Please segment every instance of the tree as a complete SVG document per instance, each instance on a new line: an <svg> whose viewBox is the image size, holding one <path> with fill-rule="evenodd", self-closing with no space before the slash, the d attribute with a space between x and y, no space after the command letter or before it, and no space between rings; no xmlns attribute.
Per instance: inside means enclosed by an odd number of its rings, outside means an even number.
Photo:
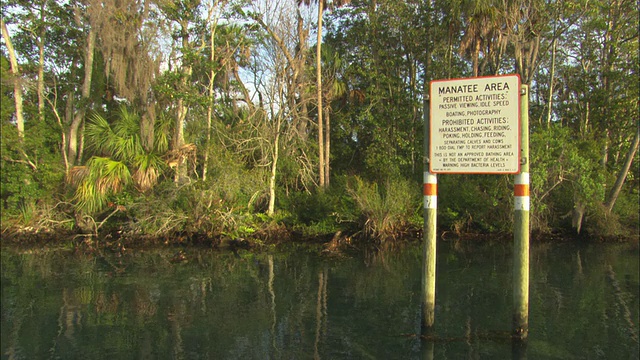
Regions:
<svg viewBox="0 0 640 360"><path fill-rule="evenodd" d="M568 33L567 43L563 44L562 48L569 58L566 65L562 66L560 76L566 87L564 93L569 101L564 104L560 117L571 120L567 125L572 127L581 140L592 142L592 146L600 148L599 164L602 171L607 174L607 179L614 180L613 188L603 192L603 196L598 199L601 207L604 203L605 210L612 208L616 198L615 193L626 176L627 163L622 149L628 149L627 154L633 154L638 114L637 102L638 94L637 71L638 39L637 30L622 25L637 17L638 11L631 1L614 1L594 3L577 24ZM597 208L581 206L581 200L577 198L574 215L576 219L599 210ZM568 41L578 41L578 46Z"/></svg>
<svg viewBox="0 0 640 360"><path fill-rule="evenodd" d="M306 49L308 30L300 9L292 3L277 4L273 3L256 9L250 15L264 32L264 36L256 40L260 45L255 53L263 55L256 59L250 71L254 74L257 95L259 100L258 110L252 118L255 125L265 130L253 132L252 139L268 144L268 148L261 146L261 163L265 164L265 155L270 168L269 189L270 196L268 213L273 211L275 205L276 183L278 179L285 180L283 186L288 190L290 185L295 190L309 190L309 184L314 181L311 160L308 156L309 146L306 141L307 104L309 100L308 90L309 85L305 77ZM282 175L276 167L287 159L289 175ZM258 134L269 134L268 138L263 140L264 136Z"/></svg>
<svg viewBox="0 0 640 360"><path fill-rule="evenodd" d="M125 99L132 105L141 110L141 134L143 146L149 151L155 147L153 142L155 138L154 132L157 113L158 101L156 91L154 87L159 76L162 58L167 55L160 52L161 44L167 40L166 20L155 0L127 0L116 2L105 2L105 9L106 15L102 18L100 38L100 48L104 58L107 77L107 86L114 96Z"/></svg>
<svg viewBox="0 0 640 360"><path fill-rule="evenodd" d="M17 0L13 5L20 9L20 11L13 12L7 17L9 21L15 24L19 24L19 29L17 34L20 38L16 42L16 47L21 48L22 57L28 59L27 62L36 62L37 72L37 86L36 84L38 117L40 121L44 121L45 100L44 96L45 86L44 74L45 66L45 45L47 34L47 28L55 26L49 19L55 14L58 4L50 4L45 1L27 1ZM35 49L30 49L32 41Z"/></svg>
<svg viewBox="0 0 640 360"><path fill-rule="evenodd" d="M607 197L604 205L610 214L619 195L625 180L630 170L632 162L638 150L640 141L640 129L639 127L636 133L625 158L624 165L622 166L616 179L616 181Z"/></svg>
<svg viewBox="0 0 640 360"><path fill-rule="evenodd" d="M224 116L227 108L231 107L233 117L240 116L239 103L243 103L248 109L250 113L254 113L255 109L250 95L239 74L239 66L247 64L254 45L247 34L253 30L232 24L214 25L219 20L215 20L211 25L210 36L210 61L202 63L208 72L208 77L204 81L208 83L208 94L206 134L202 171L202 181L206 180L209 163L214 112L219 117ZM214 107L214 101L219 105Z"/></svg>
<svg viewBox="0 0 640 360"><path fill-rule="evenodd" d="M221 3L217 0L213 0L209 6L207 18L207 23L210 24L210 38L209 42L210 50L210 67L208 91L207 120L207 124L206 131L207 135L202 170L202 180L206 181L207 176L209 152L208 150L211 140L211 128L213 113L214 94L214 81L218 70L215 64L216 56L216 45L215 41L216 37L216 33L220 16L220 7L225 6L226 0Z"/></svg>
<svg viewBox="0 0 640 360"><path fill-rule="evenodd" d="M323 97L326 101L324 116L324 124L326 135L324 139L325 162L324 167L325 181L325 185L329 186L330 182L331 126L331 115L334 109L332 103L336 100L345 96L347 91L347 85L341 77L344 72L344 64L339 54L330 46L326 45L322 47L322 62L324 65L322 70L324 80Z"/></svg>
<svg viewBox="0 0 640 360"><path fill-rule="evenodd" d="M346 86L345 96L332 104L339 110L332 113L332 134L331 151L336 155L332 167L336 172L359 173L381 180L414 172L421 157L422 146L420 142L422 133L421 108L422 76L426 62L425 47L426 27L420 22L426 17L425 3L418 1L405 2L379 1L374 4L365 2L353 2L352 6L338 10L327 19L329 25L325 40L341 56L344 69L342 80ZM439 68L435 71L447 69Z"/></svg>
<svg viewBox="0 0 640 360"><path fill-rule="evenodd" d="M481 64L480 54L483 52L484 65L492 55L491 53L495 47L501 48L503 40L497 24L499 20L498 13L498 9L494 1L488 0L482 1L472 1L462 6L463 10L468 8L469 12L463 15L463 21L466 25L465 32L459 47L460 54L469 54L472 61L472 76L476 77L484 73Z"/></svg>
<svg viewBox="0 0 640 360"><path fill-rule="evenodd" d="M172 149L176 155L186 153L183 149L187 149L191 146L186 144L184 131L191 98L193 94L190 86L194 63L197 58L196 54L198 50L195 40L201 33L193 30L199 27L201 0L184 0L180 1L163 3L161 7L163 13L174 28L172 34L179 57L168 60L177 64L177 69L172 77L170 86L176 87L170 96L175 99L175 119L174 132L172 138ZM177 156L176 159L174 179L176 183L182 183L188 178L186 156Z"/></svg>
<svg viewBox="0 0 640 360"><path fill-rule="evenodd" d="M82 93L80 102L69 128L69 132L67 138L69 142L67 152L69 163L72 165L80 162L82 157L83 134L81 128L84 122L86 113L89 106L91 89L91 82L93 74L94 58L96 35L96 29L89 29L86 41L84 53L84 79L82 87Z"/></svg>
<svg viewBox="0 0 640 360"><path fill-rule="evenodd" d="M326 146L324 138L330 136L329 131L325 129L323 117L323 109L322 66L322 31L323 27L322 22L324 10L327 9L327 0L313 0L318 6L317 29L316 58L316 88L317 100L318 132L319 176L319 184L321 188L325 187L329 183L328 178L329 174L326 173L327 164L329 161L329 153L324 151ZM335 0L329 3L329 9L336 7L340 7L350 3L350 0ZM298 0L298 6L304 3L307 6L311 6L312 0Z"/></svg>
<svg viewBox="0 0 640 360"><path fill-rule="evenodd" d="M21 72L18 65L17 58L7 27L3 19L0 18L0 25L2 33L2 37L5 43L9 57L14 87L15 114L16 124L18 135L21 140L24 138L24 119L23 110L22 91Z"/></svg>
<svg viewBox="0 0 640 360"><path fill-rule="evenodd" d="M258 111L252 113L253 142L257 141L256 145L260 148L261 158L260 162L268 165L269 170L268 183L268 201L267 214L273 215L275 211L278 168L281 155L283 124L289 119L292 126L296 122L297 110L295 99L298 91L297 86L303 73L303 64L292 42L297 41L303 43L306 32L300 31L302 19L297 8L293 17L291 13L292 7L267 5L262 11L254 11L251 15L266 35L258 40L259 47L257 51L262 52L264 56L260 60L256 60L252 69L257 80L256 89L259 99ZM296 35L304 37L296 40ZM258 143L267 144L266 148Z"/></svg>

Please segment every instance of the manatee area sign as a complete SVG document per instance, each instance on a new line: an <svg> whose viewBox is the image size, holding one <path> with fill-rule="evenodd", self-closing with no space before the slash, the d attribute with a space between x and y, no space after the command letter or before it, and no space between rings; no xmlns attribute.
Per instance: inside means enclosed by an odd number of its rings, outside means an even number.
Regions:
<svg viewBox="0 0 640 360"><path fill-rule="evenodd" d="M529 184L529 85L521 84L519 75L498 76L448 80L436 80L429 83L429 94L425 96L424 177L423 189L424 229L422 300L422 331L427 334L432 333L435 319L436 265L438 182L438 174L514 174L514 197L513 300L512 335L514 343L526 339L528 335L529 291L529 217L530 207Z"/></svg>
<svg viewBox="0 0 640 360"><path fill-rule="evenodd" d="M495 76L448 80L435 80L430 83L429 171L433 173L504 174L517 174L520 170L520 77L516 75Z"/></svg>

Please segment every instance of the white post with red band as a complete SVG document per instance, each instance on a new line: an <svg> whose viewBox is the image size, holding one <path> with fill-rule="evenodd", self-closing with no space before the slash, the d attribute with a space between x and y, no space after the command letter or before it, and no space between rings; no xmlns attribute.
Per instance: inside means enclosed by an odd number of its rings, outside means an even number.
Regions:
<svg viewBox="0 0 640 360"><path fill-rule="evenodd" d="M424 201L424 239L423 256L424 260L423 265L423 317L422 321L423 331L428 334L433 331L435 316L436 269L436 244L437 200L437 175L425 170L424 175L423 193Z"/></svg>
<svg viewBox="0 0 640 360"><path fill-rule="evenodd" d="M423 217L424 221L423 230L423 257L422 280L422 313L421 330L423 334L429 334L434 331L435 311L436 271L436 232L437 226L436 222L437 218L437 175L430 172L429 156L430 150L430 137L429 133L430 115L430 107L429 105L430 97L427 91L424 104L424 159L423 202Z"/></svg>
<svg viewBox="0 0 640 360"><path fill-rule="evenodd" d="M431 173L427 171L424 174L423 194L424 200L424 209L437 209L437 175Z"/></svg>
<svg viewBox="0 0 640 360"><path fill-rule="evenodd" d="M530 236L529 221L530 214L529 167L529 121L528 117L529 91L528 85L521 85L521 110L521 164L520 173L515 176L514 187L514 248L513 271L513 302L514 306L513 313L512 335L514 339L526 340L528 335L529 291L529 240Z"/></svg>
<svg viewBox="0 0 640 360"><path fill-rule="evenodd" d="M530 211L529 181L529 173L523 172L515 176L514 193L514 206L516 211Z"/></svg>

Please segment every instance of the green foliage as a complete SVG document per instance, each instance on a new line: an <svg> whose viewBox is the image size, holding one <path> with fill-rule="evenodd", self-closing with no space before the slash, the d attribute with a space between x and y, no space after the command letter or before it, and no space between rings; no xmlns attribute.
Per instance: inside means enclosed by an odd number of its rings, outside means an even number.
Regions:
<svg viewBox="0 0 640 360"><path fill-rule="evenodd" d="M614 207L613 212L618 218L619 222L624 228L619 232L624 233L628 233L631 235L640 233L640 194L638 186L631 187L620 195Z"/></svg>
<svg viewBox="0 0 640 360"><path fill-rule="evenodd" d="M411 181L400 179L386 181L381 188L377 183L368 181L356 176L340 176L333 179L331 187L324 190L310 193L300 192L282 196L280 206L292 215L285 219L285 223L290 227L302 232L304 236L314 237L323 236L345 230L349 233L362 233L367 239L376 241L393 239L402 236L408 229L421 227L422 223L422 216L420 211L419 186Z"/></svg>
<svg viewBox="0 0 640 360"><path fill-rule="evenodd" d="M245 209L252 212L261 209L264 205L264 195L266 191L266 171L261 168L252 168L248 167L244 164L240 155L232 152L221 146L213 145L211 151L213 155L209 159L209 175L206 183L208 188L216 193L217 199L230 208L238 208Z"/></svg>
<svg viewBox="0 0 640 360"><path fill-rule="evenodd" d="M412 225L412 220L416 220L415 215L418 211L420 203L418 193L414 190L420 187L410 181L401 179L395 180L387 180L381 189L377 183L371 183L357 176L350 179L347 186L347 192L352 198L359 212L359 217L355 219L361 227L365 235L374 239L387 240L396 238Z"/></svg>
<svg viewBox="0 0 640 360"><path fill-rule="evenodd" d="M425 37L423 26L411 26L419 20L415 15L424 9L422 4L414 6L403 2L383 1L375 9L362 2L353 4L345 9L336 11L336 15L344 13L344 18L335 19L338 26L331 28L331 17L327 22L330 28L326 35L328 45L340 54L343 63L341 73L337 74L348 90L342 97L334 101L332 120L332 154L336 155L332 165L336 172L349 175L356 174L381 182L388 178L409 177L419 172L422 147L421 99L422 87L420 83L424 76L420 71L423 67L418 60L424 57L424 43L415 43L416 39ZM408 18L400 19L396 14L405 14Z"/></svg>
<svg viewBox="0 0 640 360"><path fill-rule="evenodd" d="M345 193L345 177L340 177L335 179L330 187L322 191L304 192L292 192L288 194L280 194L280 207L290 214L289 218L285 218L285 223L294 229L302 232L304 236L309 237L324 236L328 234L333 234L341 229L355 230L352 219L357 218L356 214L356 210L352 199Z"/></svg>
<svg viewBox="0 0 640 360"><path fill-rule="evenodd" d="M456 233L479 231L483 232L508 231L512 230L512 205L513 197L511 187L511 180L509 176L486 175L447 175L438 177L438 196L439 226L448 231L450 230Z"/></svg>
<svg viewBox="0 0 640 360"><path fill-rule="evenodd" d="M44 208L53 206L58 201L63 174L58 151L59 136L55 130L50 117L46 117L44 121L37 120L33 113L33 106L24 106L27 113L25 124L25 137L20 139L13 119L13 115L15 110L12 91L13 89L9 82L2 81L0 85L0 132L2 136L0 143L0 152L2 156L0 160L0 192L2 220L17 219L19 224L26 225L32 225ZM7 60L3 55L0 59L2 80L10 78Z"/></svg>
<svg viewBox="0 0 640 360"><path fill-rule="evenodd" d="M331 188L316 192L317 151L314 100L301 92L313 90L315 64L307 53L290 53L296 59L305 54L307 62L293 65L281 72L264 63L283 55L278 47L270 55L254 49L268 34L255 32L255 18L269 19L266 14L248 14L259 8L235 0L218 9L221 17L210 48L211 23L204 23L198 1L167 2L148 15L155 21L132 24L126 21L140 18L135 7L104 18L121 21L122 29L140 31L135 48L141 59L169 58L166 69L135 60L119 73L128 79L118 82L108 68L116 58L129 59L131 47L105 49L110 32L98 33L90 94L81 94L87 30L91 25L73 6L45 1L40 8L24 1L9 4L16 10L7 14L24 82L25 137L20 139L15 128L12 75L5 54L0 55L1 196L2 218L20 219L22 223L36 222L44 203L49 207L68 197L61 183L65 172L61 151L70 121L79 109L96 112L79 131L79 145L84 139L86 165L71 169L69 177L77 187L73 198L81 211L96 215L111 202L127 207L131 227L154 234L185 230L241 237L277 220L259 219L256 214L266 210L268 170L273 153L274 108L283 116L276 183L280 222L318 235L343 229L364 229L368 236L383 236L420 222L418 190L407 181L422 176L423 93L430 80L469 77L475 64L483 74L513 73L515 36L502 37L507 42L483 43L501 33L513 31L501 11L505 3L485 1L474 6L458 1L433 2L378 0L375 6L360 0L325 14L322 74L331 123ZM522 39L556 51L539 52L539 65L530 82L532 230L546 231L570 226L571 211L584 208L586 229L595 235L638 231L638 171L630 173L611 214L601 207L619 172L637 126L639 89L637 28L625 26L638 15L634 2L560 2L545 6L536 0L525 18L516 19L519 29L536 29ZM512 182L509 177L449 175L440 177L439 223L444 229L456 231L510 231L512 220ZM186 112L183 138L196 149L188 178L179 188L165 175L179 104ZM39 37L44 40L45 113L38 113ZM143 110L156 119L153 141L149 129L142 129L140 115ZM281 34L284 48L296 48L294 28L291 33ZM132 107L115 110L119 103L107 94L107 90L127 99ZM273 80L287 93L278 99L266 85ZM474 41L481 41L480 53L470 54ZM290 70L299 73L298 84L290 83ZM251 78L259 93L242 84ZM213 111L211 128L206 119L209 105ZM207 181L197 179L206 165ZM230 7L240 19L230 20ZM170 22L169 28L149 25ZM310 24L302 22L302 33Z"/></svg>
<svg viewBox="0 0 640 360"><path fill-rule="evenodd" d="M15 106L14 102L12 98L12 93L13 89L9 86L8 82L2 81L0 88L0 120L3 124L8 123L11 117L15 110ZM10 79L9 62L5 56L2 53L0 56L0 78L5 79Z"/></svg>
<svg viewBox="0 0 640 360"><path fill-rule="evenodd" d="M597 140L572 137L571 130L565 127L553 126L548 129L539 129L532 134L530 139L532 176L531 187L532 201L536 218L534 229L543 230L560 226L563 218L557 214L570 214L575 204L583 204L586 208L587 213L594 214L598 213L604 198L605 171L600 164L602 145Z"/></svg>
<svg viewBox="0 0 640 360"><path fill-rule="evenodd" d="M79 210L83 211L90 214L97 212L103 209L107 203L107 196L119 193L124 187L130 184L132 179L128 168L125 163L104 157L98 157L94 156L87 162L86 166L78 167L74 167L70 173L70 181L76 186L76 190L73 199L76 203Z"/></svg>
<svg viewBox="0 0 640 360"><path fill-rule="evenodd" d="M216 148L217 156L210 157L210 170L206 182L196 181L179 187L170 180L162 182L148 193L135 197L127 208L129 217L133 220L128 225L135 232L157 236L173 234L180 232L203 234L212 237L225 236L233 238L245 237L255 232L263 221L254 214L255 209L263 207L264 175L261 169L245 169L235 155L221 148Z"/></svg>
<svg viewBox="0 0 640 360"><path fill-rule="evenodd" d="M126 188L129 184L133 183L138 191L144 192L152 188L157 182L159 177L165 166L160 154L156 152L148 152L142 147L140 117L123 106L120 110L120 116L111 124L101 115L95 114L88 123L86 127L86 135L89 150L93 150L94 154L84 166L76 166L69 171L68 179L76 188L73 199L81 211L91 214L102 210L107 203L108 197L119 193ZM156 141L156 149L164 147L164 141ZM163 139L163 134L156 134L156 138Z"/></svg>
<svg viewBox="0 0 640 360"><path fill-rule="evenodd" d="M120 114L116 122L115 120L112 125L101 115L95 114L91 119L87 125L85 134L88 140L88 146L98 154L108 154L117 160L131 162L133 158L142 153L143 149L140 138L140 120L138 116L130 111L125 107L121 107Z"/></svg>

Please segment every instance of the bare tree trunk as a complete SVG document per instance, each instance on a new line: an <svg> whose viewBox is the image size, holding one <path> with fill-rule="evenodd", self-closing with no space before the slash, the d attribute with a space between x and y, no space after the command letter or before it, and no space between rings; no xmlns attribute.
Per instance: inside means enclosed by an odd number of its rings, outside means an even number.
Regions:
<svg viewBox="0 0 640 360"><path fill-rule="evenodd" d="M39 53L38 76L37 86L38 108L38 113L40 121L44 121L44 110L45 106L44 89L44 46L45 28L43 27L39 35L38 42ZM43 1L41 11L41 21L44 22L44 3Z"/></svg>
<svg viewBox="0 0 640 360"><path fill-rule="evenodd" d="M8 52L14 84L15 115L17 128L20 141L24 140L24 127L23 106L21 82L21 77L20 70L18 66L17 59L10 36L5 23L0 17L0 24L3 38Z"/></svg>
<svg viewBox="0 0 640 360"><path fill-rule="evenodd" d="M583 201L576 198L574 201L574 206L572 210L572 226L579 235L582 227L582 223L586 207Z"/></svg>
<svg viewBox="0 0 640 360"><path fill-rule="evenodd" d="M479 74L479 56L481 45L481 41L477 38L475 41L473 53L473 60L472 58L473 64L473 76L478 78Z"/></svg>
<svg viewBox="0 0 640 360"><path fill-rule="evenodd" d="M46 12L45 1L41 1L39 10L40 14L40 29L37 40L37 44L39 52L38 73L37 87L38 107L38 115L40 121L44 121L44 116L45 104L46 100L44 94L44 66L45 46L46 26L44 26L46 19Z"/></svg>
<svg viewBox="0 0 640 360"><path fill-rule="evenodd" d="M187 176L187 166L186 159L182 155L178 153L182 147L185 143L184 138L184 129L185 121L188 109L184 103L184 99L179 99L177 105L178 111L175 124L173 144L173 150L177 152L178 158L177 157L178 162L176 166L174 177L174 183L181 183Z"/></svg>
<svg viewBox="0 0 640 360"><path fill-rule="evenodd" d="M326 111L325 120L325 126L326 130L325 139L325 155L324 159L325 163L325 169L324 173L325 177L325 186L329 187L330 183L330 141L331 143L330 136L330 112L331 114L330 108Z"/></svg>
<svg viewBox="0 0 640 360"><path fill-rule="evenodd" d="M183 99L179 99L177 103L177 113L174 132L173 145L173 149L176 150L180 149L185 143L184 138L184 129L185 121L188 110L185 104Z"/></svg>
<svg viewBox="0 0 640 360"><path fill-rule="evenodd" d="M186 158L179 153L180 149L185 145L184 132L185 122L188 111L188 108L183 97L180 97L177 102L177 111L173 141L173 150L177 152L178 160L174 177L174 183L180 183L187 178L187 165ZM182 63L182 78L179 85L179 91L187 91L189 80L192 74L192 67L188 64L184 64L187 60L185 56L183 56ZM184 22L181 22L182 46L183 52L190 48L188 28L188 23Z"/></svg>
<svg viewBox="0 0 640 360"><path fill-rule="evenodd" d="M276 124L276 131L273 147L273 155L271 165L271 171L269 183L269 199L268 210L267 214L271 216L275 213L275 208L276 192L275 194L276 183L277 167L279 156L279 144L280 134L281 118L278 114Z"/></svg>
<svg viewBox="0 0 640 360"><path fill-rule="evenodd" d="M210 149L209 149L211 142L211 134L212 118L213 108L212 89L210 89L210 95L209 104L207 110L207 133L205 146L204 153L202 173L202 181L206 181L207 177L209 156ZM212 72L213 74L213 69Z"/></svg>
<svg viewBox="0 0 640 360"><path fill-rule="evenodd" d="M53 101L47 99L51 107L51 109L55 117L60 128L62 144L60 148L63 162L65 167L65 174L68 174L69 170L69 166L67 154L66 152L67 150L65 145L67 141L66 139L66 135L63 123L63 120L60 115L57 109L57 100L58 98L57 93L55 85L53 94L54 96Z"/></svg>
<svg viewBox="0 0 640 360"><path fill-rule="evenodd" d="M155 145L155 124L156 120L155 109L155 105L153 102L147 104L145 113L141 117L141 127L140 132L142 145L146 151L150 152L154 149Z"/></svg>
<svg viewBox="0 0 640 360"><path fill-rule="evenodd" d="M616 181L610 192L608 197L605 203L605 206L608 212L611 212L614 206L618 196L621 190L628 173L630 169L635 155L639 147L640 141L640 128L638 128L634 138L631 146L628 152L626 157L625 162L619 173Z"/></svg>
<svg viewBox="0 0 640 360"><path fill-rule="evenodd" d="M547 124L547 128L549 128L551 123L553 104L554 79L555 73L556 51L557 43L557 39L555 35L552 41L552 54L550 74L549 87L549 93L547 118L546 122Z"/></svg>
<svg viewBox="0 0 640 360"><path fill-rule="evenodd" d="M82 100L72 121L69 129L68 142L68 150L67 152L70 165L73 165L80 160L79 151L79 145L82 141L79 138L81 132L79 130L84 119L88 105L87 103L90 97L91 83L96 35L95 30L90 28L85 49L85 69L83 86L82 91Z"/></svg>
<svg viewBox="0 0 640 360"><path fill-rule="evenodd" d="M214 99L214 82L216 74L216 70L214 65L215 57L215 38L218 21L218 16L212 19L213 13L217 5L217 0L214 0L209 12L208 19L211 23L210 45L211 51L210 57L211 65L208 93L209 97L207 111L207 134L204 155L202 173L202 180L206 182L208 168L208 164L211 140L211 133Z"/></svg>
<svg viewBox="0 0 640 360"><path fill-rule="evenodd" d="M325 158L323 134L324 130L323 121L322 85L321 51L322 31L323 1L318 1L318 22L316 54L317 98L318 126L319 163L319 184L321 188L325 188Z"/></svg>
<svg viewBox="0 0 640 360"><path fill-rule="evenodd" d="M296 81L296 88L302 89L299 93L300 99L299 104L301 104L299 112L297 107L295 107L297 116L296 115L297 125L296 123L297 134L303 142L306 142L308 138L308 125L309 121L308 106L308 98L307 91L303 90L307 87L303 83L303 78L297 76L293 79ZM307 40L309 30L304 27L304 20L298 8L297 14L298 22L297 21L298 46L299 50L295 53L295 58L297 61L295 65L298 68L304 68L308 51ZM300 69L296 69L293 74L298 74L303 71Z"/></svg>
<svg viewBox="0 0 640 360"><path fill-rule="evenodd" d="M81 163L83 156L85 141L84 134L86 122L82 120L78 133L78 141L77 162Z"/></svg>

